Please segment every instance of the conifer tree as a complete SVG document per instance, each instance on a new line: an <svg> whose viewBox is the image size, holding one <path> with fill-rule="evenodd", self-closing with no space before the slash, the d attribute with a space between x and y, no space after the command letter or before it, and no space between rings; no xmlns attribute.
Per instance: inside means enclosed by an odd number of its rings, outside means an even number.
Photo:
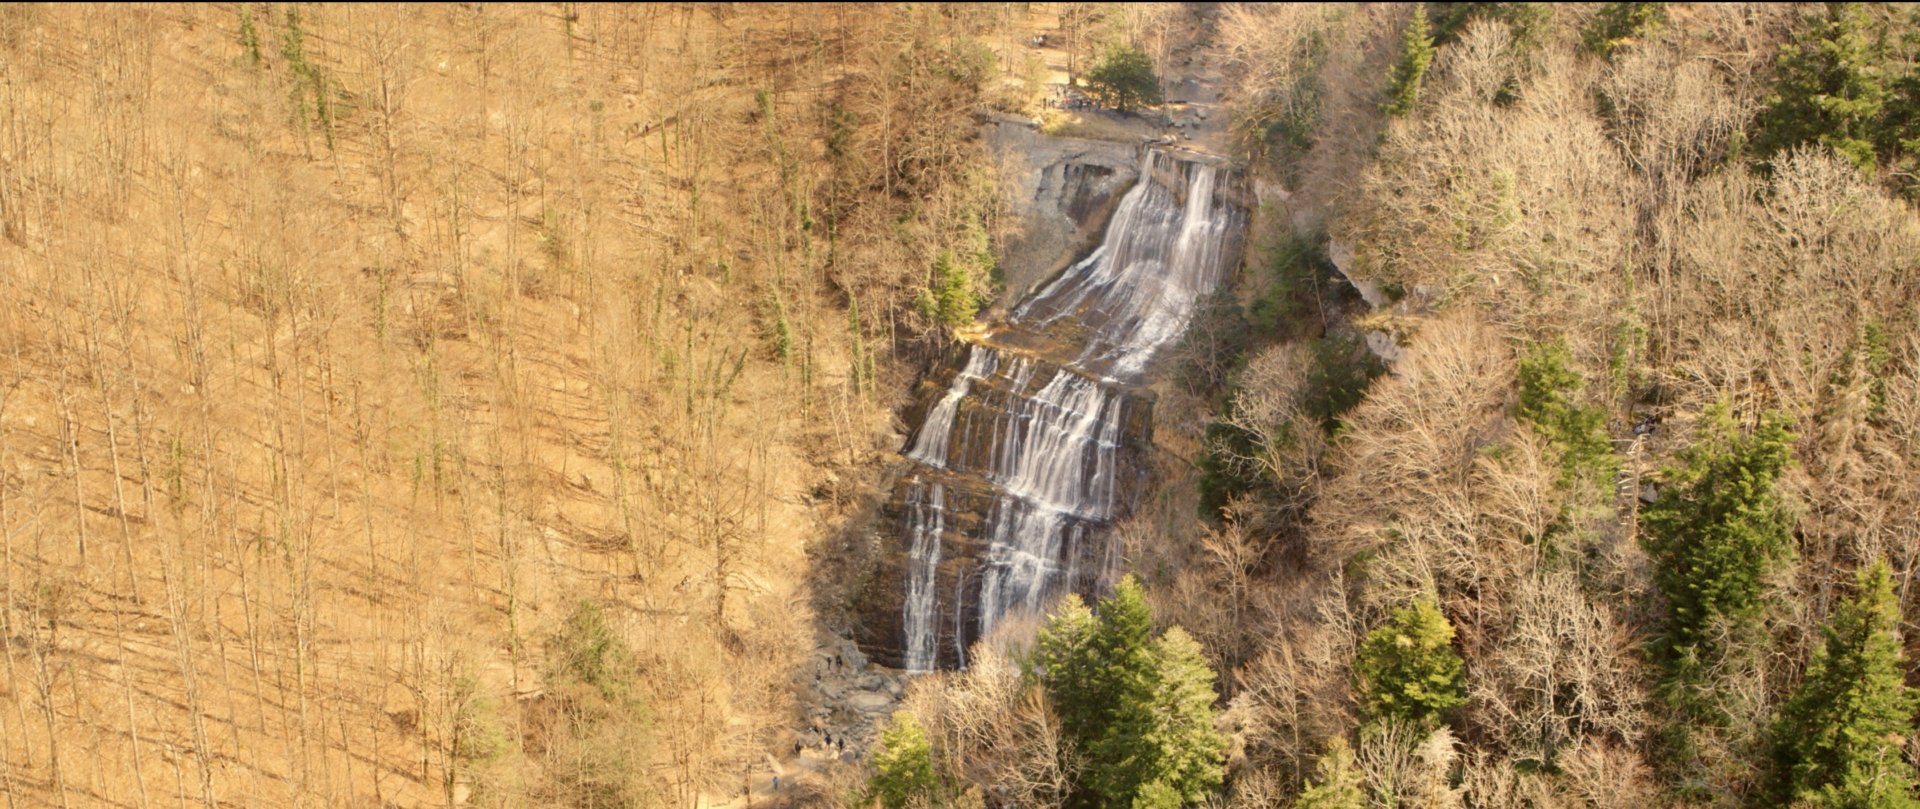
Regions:
<svg viewBox="0 0 1920 809"><path fill-rule="evenodd" d="M1164 781L1155 781L1142 786L1135 795L1131 804L1132 809L1177 809L1189 805L1183 801L1178 790Z"/></svg>
<svg viewBox="0 0 1920 809"><path fill-rule="evenodd" d="M1152 620L1151 611L1145 600L1145 591L1132 576L1127 576L1118 583L1112 595L1100 602L1096 628L1090 639L1091 648L1101 665L1089 673L1094 688L1110 705L1129 700L1141 703L1151 694L1151 683L1146 676L1154 669L1151 647Z"/></svg>
<svg viewBox="0 0 1920 809"><path fill-rule="evenodd" d="M1716 622L1725 621L1737 628L1749 624L1759 611L1761 590L1766 574L1791 553L1791 520L1775 484L1791 459L1793 437L1783 415L1769 415L1752 435L1741 435L1724 404L1709 408L1702 418L1697 439L1681 454L1682 466L1666 470L1665 491L1642 512L1643 542L1655 564L1655 579L1668 600L1669 628L1664 642L1672 661L1686 659L1709 661L1727 650L1705 647Z"/></svg>
<svg viewBox="0 0 1920 809"><path fill-rule="evenodd" d="M1099 665L1091 644L1096 625L1092 612L1077 594L1068 594L1037 633L1033 655L1030 661L1033 676L1041 682L1060 720L1063 734L1073 743L1080 744L1093 735L1104 706L1090 688L1080 687L1083 677Z"/></svg>
<svg viewBox="0 0 1920 809"><path fill-rule="evenodd" d="M1297 809L1366 809L1367 804L1363 786L1363 779L1351 748L1344 737L1336 736L1316 763L1316 780L1309 782L1295 805Z"/></svg>
<svg viewBox="0 0 1920 809"><path fill-rule="evenodd" d="M914 715L904 710L894 714L890 723L882 732L879 751L874 756L874 773L869 786L872 793L886 809L902 809L917 800L931 800L939 786L939 780L932 763L930 746L923 727Z"/></svg>
<svg viewBox="0 0 1920 809"><path fill-rule="evenodd" d="M636 776L636 761L646 754L650 717L636 687L637 663L633 651L595 603L582 600L548 642L549 667L547 677L550 693L558 699L560 723L549 740L549 767L565 804L599 807L625 806L644 802L646 788Z"/></svg>
<svg viewBox="0 0 1920 809"><path fill-rule="evenodd" d="M1878 562L1860 574L1857 596L1840 606L1824 633L1824 646L1816 649L1805 679L1783 709L1774 729L1777 797L1796 806L1886 809L1920 807L1914 796L1915 770L1902 754L1901 743L1914 731L1913 717L1920 704L1903 680L1905 667L1899 630L1900 612L1887 565Z"/></svg>
<svg viewBox="0 0 1920 809"><path fill-rule="evenodd" d="M1088 75L1089 87L1102 102L1123 112L1131 111L1141 106L1157 104L1162 101L1160 82L1150 57L1137 48L1123 45L1113 49Z"/></svg>
<svg viewBox="0 0 1920 809"><path fill-rule="evenodd" d="M1085 707L1095 719L1081 737L1088 756L1085 785L1102 806L1130 805L1135 792L1149 779L1141 777L1153 759L1148 738L1155 726L1152 705L1157 685L1157 665L1151 645L1151 612L1145 602L1144 591L1131 576L1122 579L1111 596L1101 601L1097 624L1088 642L1094 663L1077 678L1092 702Z"/></svg>
<svg viewBox="0 0 1920 809"><path fill-rule="evenodd" d="M1774 87L1756 121L1759 131L1755 142L1764 152L1773 153L1802 143L1815 142L1827 145L1869 173L1875 168L1877 152L1890 145L1882 118L1891 97L1885 74L1886 50L1873 22L1858 4L1831 3L1825 16L1814 20L1792 43L1782 47L1777 61Z"/></svg>
<svg viewBox="0 0 1920 809"><path fill-rule="evenodd" d="M1666 23L1666 3L1616 2L1604 4L1592 19L1584 37L1584 44L1587 50L1604 58L1611 59L1615 50L1621 46L1657 30Z"/></svg>
<svg viewBox="0 0 1920 809"><path fill-rule="evenodd" d="M1403 116L1411 112L1418 98L1424 77L1436 52L1424 2L1415 3L1413 14L1402 35L1399 57L1392 69L1385 112L1393 116Z"/></svg>
<svg viewBox="0 0 1920 809"><path fill-rule="evenodd" d="M964 325L972 320L980 304L979 296L975 293L971 274L965 263L957 259L951 250L942 250L936 257L931 286L918 293L913 303L922 316L952 328Z"/></svg>
<svg viewBox="0 0 1920 809"><path fill-rule="evenodd" d="M625 704L631 702L632 682L636 664L633 651L608 623L601 609L591 601L581 600L548 645L555 671L551 675L556 682L584 688L610 703Z"/></svg>
<svg viewBox="0 0 1920 809"><path fill-rule="evenodd" d="M1586 382L1572 366L1572 357L1564 343L1555 341L1538 347L1519 362L1519 395L1517 415L1550 440L1561 454L1562 487L1570 487L1580 480L1603 481L1610 487L1615 465L1603 407L1581 404L1579 397Z"/></svg>
<svg viewBox="0 0 1920 809"><path fill-rule="evenodd" d="M1197 643L1177 626L1155 640L1151 634L1151 616L1141 586L1130 577L1121 581L1113 595L1101 602L1097 620L1077 598L1068 597L1040 631L1031 665L1060 718L1062 731L1071 749L1085 752L1085 768L1072 802L1077 806L1175 806L1201 802L1221 784L1225 739L1213 728L1214 676Z"/></svg>
<svg viewBox="0 0 1920 809"><path fill-rule="evenodd" d="M1150 784L1160 784L1172 789L1184 805L1198 805L1220 788L1223 775L1222 768L1227 740L1214 726L1215 677L1196 641L1182 628L1174 625L1153 642L1156 686L1152 714L1154 720L1147 739L1152 770Z"/></svg>
<svg viewBox="0 0 1920 809"><path fill-rule="evenodd" d="M1422 599L1407 607L1395 608L1390 620L1368 633L1361 642L1354 665L1358 697L1363 716L1369 721L1404 720L1423 730L1433 729L1444 712L1465 702L1462 680L1464 663L1451 646L1456 630L1432 601Z"/></svg>

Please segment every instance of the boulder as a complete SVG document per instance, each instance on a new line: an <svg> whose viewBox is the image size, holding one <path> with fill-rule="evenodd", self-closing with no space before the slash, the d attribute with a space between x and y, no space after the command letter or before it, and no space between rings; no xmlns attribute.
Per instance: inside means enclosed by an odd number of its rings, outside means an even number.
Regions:
<svg viewBox="0 0 1920 809"><path fill-rule="evenodd" d="M864 714L874 714L888 711L896 702L889 694L870 691L860 691L852 694L846 698L845 704L851 709Z"/></svg>

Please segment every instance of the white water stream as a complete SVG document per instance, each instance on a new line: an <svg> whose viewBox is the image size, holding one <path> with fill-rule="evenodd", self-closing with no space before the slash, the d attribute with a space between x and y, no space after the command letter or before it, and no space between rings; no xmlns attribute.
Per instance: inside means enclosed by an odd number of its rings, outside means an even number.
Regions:
<svg viewBox="0 0 1920 809"><path fill-rule="evenodd" d="M1105 540L1104 526L1121 514L1124 482L1139 471L1122 468L1127 419L1150 361L1181 337L1201 300L1223 280L1233 241L1244 224L1244 212L1217 192L1220 169L1149 150L1137 182L1115 209L1100 246L1018 307L1007 324L1010 330L1063 335L1080 346L1072 356L1049 358L987 344L971 344L965 365L927 415L904 453L914 461L947 473L980 476L994 491L977 538L989 544L983 566L956 579L956 602L970 590L976 594L976 627L958 626L962 603L941 604L937 596L942 536L954 527L946 488L914 478L907 497L908 577L904 602L905 668L929 671L939 665L937 626L942 608L953 614L955 658L963 665L967 636L981 638L1012 611L1037 610L1081 577L1078 559L1113 557L1085 544Z"/></svg>

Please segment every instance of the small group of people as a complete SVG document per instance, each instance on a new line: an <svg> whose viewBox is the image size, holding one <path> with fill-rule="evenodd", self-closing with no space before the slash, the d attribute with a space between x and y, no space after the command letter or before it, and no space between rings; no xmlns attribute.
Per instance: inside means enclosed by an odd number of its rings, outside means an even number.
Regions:
<svg viewBox="0 0 1920 809"><path fill-rule="evenodd" d="M1056 84L1047 97L1042 100L1045 107L1071 110L1078 109L1088 109L1096 106L1093 99L1076 90Z"/></svg>
<svg viewBox="0 0 1920 809"><path fill-rule="evenodd" d="M835 738L830 730L823 729L816 719L811 725L811 729L820 741L820 746L823 752L829 756L843 754L846 748L846 737L844 732L839 738ZM811 749L813 745L797 739L793 745L793 754L798 757L804 750Z"/></svg>
<svg viewBox="0 0 1920 809"><path fill-rule="evenodd" d="M853 667L838 654L822 657L822 666L814 671L814 683L816 687L821 687L825 673L837 672L843 670L852 671Z"/></svg>

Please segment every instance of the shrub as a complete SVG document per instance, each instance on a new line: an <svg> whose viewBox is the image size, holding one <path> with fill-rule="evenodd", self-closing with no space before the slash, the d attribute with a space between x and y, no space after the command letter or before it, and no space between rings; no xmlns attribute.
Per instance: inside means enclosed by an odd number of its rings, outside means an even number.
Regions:
<svg viewBox="0 0 1920 809"><path fill-rule="evenodd" d="M1433 601L1422 599L1407 607L1396 608L1389 621L1369 632L1361 642L1354 664L1357 694L1363 716L1369 721L1401 720L1427 731L1435 727L1443 713L1465 702L1462 658L1450 647L1456 631Z"/></svg>

